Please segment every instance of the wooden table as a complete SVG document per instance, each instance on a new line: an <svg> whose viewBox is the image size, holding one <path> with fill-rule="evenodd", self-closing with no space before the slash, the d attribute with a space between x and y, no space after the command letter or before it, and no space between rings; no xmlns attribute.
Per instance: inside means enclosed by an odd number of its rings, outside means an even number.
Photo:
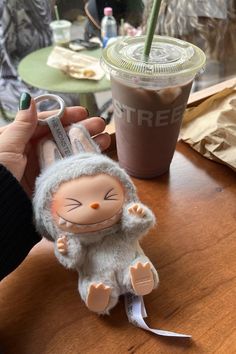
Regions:
<svg viewBox="0 0 236 354"><path fill-rule="evenodd" d="M142 201L152 208L158 219L158 225L142 242L143 248L158 270L160 278L160 287L144 298L148 315L147 322L151 327L192 334L192 340L161 338L140 329L128 323L122 298L110 316L100 317L88 311L77 292L77 273L68 271L59 264L54 256L52 246L49 242L43 241L34 248L20 267L0 283L0 347L5 354L34 354L121 353L165 353L169 354L182 353L203 353L232 354L236 352L236 275L236 175L227 167L207 160L183 143L179 141L169 174L153 180L142 180L134 179Z"/></svg>

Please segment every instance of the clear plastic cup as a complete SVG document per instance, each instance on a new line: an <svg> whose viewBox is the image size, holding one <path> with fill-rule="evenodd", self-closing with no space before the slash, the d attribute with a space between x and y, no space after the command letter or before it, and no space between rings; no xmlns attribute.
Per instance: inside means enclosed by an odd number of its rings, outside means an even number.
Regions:
<svg viewBox="0 0 236 354"><path fill-rule="evenodd" d="M140 178L152 178L160 175L168 171L173 157L179 133L183 115L188 99L193 80L205 65L205 54L197 47L187 42L170 37L160 36L154 36L149 58L145 59L143 54L144 50L145 36L138 37L124 37L104 49L101 60L101 64L105 71L110 74L114 112L116 134L117 152L120 165L131 175Z"/></svg>
<svg viewBox="0 0 236 354"><path fill-rule="evenodd" d="M71 22L66 20L57 20L50 23L50 26L52 30L53 40L54 44L58 45L63 46L67 45L70 41L71 37Z"/></svg>

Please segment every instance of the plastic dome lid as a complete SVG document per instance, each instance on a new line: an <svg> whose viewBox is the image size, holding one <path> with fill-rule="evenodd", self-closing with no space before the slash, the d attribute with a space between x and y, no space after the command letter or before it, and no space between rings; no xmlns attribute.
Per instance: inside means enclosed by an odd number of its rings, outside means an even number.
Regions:
<svg viewBox="0 0 236 354"><path fill-rule="evenodd" d="M104 49L102 54L101 63L106 72L108 72L113 75L126 76L127 79L134 77L142 79L153 78L157 77L160 78L177 76L193 78L204 66L206 58L202 50L190 43L172 37L162 36L154 36L149 57L145 61L143 53L144 51L145 36L141 36L137 37L123 37L110 45Z"/></svg>

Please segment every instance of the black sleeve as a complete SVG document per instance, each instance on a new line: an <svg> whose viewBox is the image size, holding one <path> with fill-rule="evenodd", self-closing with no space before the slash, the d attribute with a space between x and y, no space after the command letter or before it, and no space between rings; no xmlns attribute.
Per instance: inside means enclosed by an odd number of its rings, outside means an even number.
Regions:
<svg viewBox="0 0 236 354"><path fill-rule="evenodd" d="M39 242L41 238L38 233L37 233L33 224L33 213L31 201L19 183L9 171L4 166L0 165L0 280L15 269L24 259L34 245Z"/></svg>

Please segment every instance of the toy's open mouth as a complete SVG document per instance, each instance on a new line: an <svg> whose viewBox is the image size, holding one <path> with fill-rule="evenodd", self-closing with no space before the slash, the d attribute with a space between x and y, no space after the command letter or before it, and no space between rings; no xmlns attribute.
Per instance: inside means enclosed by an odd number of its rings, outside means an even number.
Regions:
<svg viewBox="0 0 236 354"><path fill-rule="evenodd" d="M87 230L92 230L97 228L109 226L113 224L113 222L117 221L117 217L121 214L121 209L120 211L111 217L111 218L100 221L100 222L88 224L80 224L73 222L69 221L62 217L57 213L57 214L59 218L59 222L58 220L59 225L69 227L67 228L74 226L80 230L80 229Z"/></svg>

